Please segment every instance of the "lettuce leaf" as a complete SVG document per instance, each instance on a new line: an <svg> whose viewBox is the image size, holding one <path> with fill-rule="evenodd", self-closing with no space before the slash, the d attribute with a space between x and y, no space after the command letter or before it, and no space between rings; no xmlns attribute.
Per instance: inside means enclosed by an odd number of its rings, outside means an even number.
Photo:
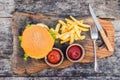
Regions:
<svg viewBox="0 0 120 80"><path fill-rule="evenodd" d="M24 59L26 62L29 56L25 53L24 55Z"/></svg>
<svg viewBox="0 0 120 80"><path fill-rule="evenodd" d="M50 29L49 32L55 41L56 37L56 33Z"/></svg>
<svg viewBox="0 0 120 80"><path fill-rule="evenodd" d="M22 39L22 36L18 36L18 38L21 42Z"/></svg>
<svg viewBox="0 0 120 80"><path fill-rule="evenodd" d="M29 25L28 23L26 27L27 28L31 27L30 23Z"/></svg>

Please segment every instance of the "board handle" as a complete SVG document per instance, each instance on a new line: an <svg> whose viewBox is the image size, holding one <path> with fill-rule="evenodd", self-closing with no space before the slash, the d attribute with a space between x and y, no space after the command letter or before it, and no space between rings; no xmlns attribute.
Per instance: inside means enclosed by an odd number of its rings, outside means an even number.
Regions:
<svg viewBox="0 0 120 80"><path fill-rule="evenodd" d="M106 45L109 51L114 51L112 46L109 40L104 31L105 30L100 30L100 33L104 42Z"/></svg>

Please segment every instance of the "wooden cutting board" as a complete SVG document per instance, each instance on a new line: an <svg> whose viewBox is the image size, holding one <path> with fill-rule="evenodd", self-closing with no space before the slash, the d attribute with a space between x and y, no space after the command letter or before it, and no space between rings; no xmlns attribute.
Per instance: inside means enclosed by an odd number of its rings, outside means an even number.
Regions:
<svg viewBox="0 0 120 80"><path fill-rule="evenodd" d="M13 34L13 53L11 58L12 68L12 69L15 74L22 75L20 76L26 75L40 71L47 68L51 68L45 63L44 59L40 60L37 60L30 58L26 61L23 60L23 56L24 52L20 46L20 41L18 39L18 35L19 37L22 33L22 32L27 24L32 24L41 23L41 22L49 26L53 26L52 27L56 25L58 20L60 19L63 20L63 19L68 16L55 15L51 15L35 14L31 14L25 13L15 12L13 16L12 32ZM85 56L83 60L79 63L87 63L92 62L94 61L93 52L93 44L89 33L91 32L88 32L84 35L86 35L86 39L82 41L76 41L76 43L78 43L82 45L85 49ZM100 19L99 20L103 28L113 47L114 49L114 28L112 24L108 21ZM114 53L109 51L108 51L104 43L101 38L100 36L99 39L97 41L97 53L98 59L104 58L112 55ZM59 66L55 68L64 68L69 66L73 64L65 58L63 63ZM56 42L54 46L60 48L63 52L65 54L66 47L69 45L65 44L61 45L60 44ZM85 23L92 24L94 23L90 17L85 17L87 18L81 18L85 20ZM80 19L79 17L76 18Z"/></svg>

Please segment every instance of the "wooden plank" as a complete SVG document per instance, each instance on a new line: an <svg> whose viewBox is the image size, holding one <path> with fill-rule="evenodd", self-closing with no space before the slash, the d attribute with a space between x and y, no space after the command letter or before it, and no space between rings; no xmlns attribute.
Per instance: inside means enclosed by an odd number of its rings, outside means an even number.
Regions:
<svg viewBox="0 0 120 80"><path fill-rule="evenodd" d="M20 41L18 40L18 36L21 35L21 34L25 27L29 22L31 24L36 23L44 23L49 26L55 26L55 23L56 25L58 19L64 19L64 17L61 18L60 16L52 16L40 14L31 14L16 12L15 14L14 12L13 21L12 29L13 37L13 54L11 58L12 64L12 68L14 73L22 76L25 75L37 72L47 68L51 68L44 62L44 59L40 60L31 59L30 57L27 61L25 61L23 60L23 56L24 52L20 46ZM85 40L81 41L75 41L78 43L82 45L85 49L85 56L83 60L79 63L86 63L93 62L94 60L93 55L93 44L89 33L91 32L88 32L85 34L87 38ZM114 48L114 28L112 24L108 21L99 19L100 22L105 32L111 43L113 48ZM112 55L114 53L109 51L108 51L105 45L101 39L100 36L97 44L101 47L97 47L97 55L99 59L107 57ZM74 63L72 63L66 59L64 59L64 62L59 66L55 68L64 68L69 66L73 64ZM60 44L56 42L54 47L56 47L60 48L63 52L65 55L65 51L68 45L67 44L61 45ZM93 23L89 17L85 18L86 23L90 24L94 24Z"/></svg>

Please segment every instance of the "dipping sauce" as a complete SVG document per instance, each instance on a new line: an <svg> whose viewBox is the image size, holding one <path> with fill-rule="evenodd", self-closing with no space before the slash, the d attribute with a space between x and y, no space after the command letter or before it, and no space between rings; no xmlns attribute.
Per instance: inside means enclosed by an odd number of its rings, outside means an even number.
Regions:
<svg viewBox="0 0 120 80"><path fill-rule="evenodd" d="M84 58L85 52L84 47L83 49L82 45L78 44L73 44L69 46L68 47L66 51L66 56L69 61L74 62L79 62Z"/></svg>
<svg viewBox="0 0 120 80"><path fill-rule="evenodd" d="M50 64L55 64L59 63L61 59L61 55L59 51L55 49L52 49L54 50L50 51L47 57L48 62L52 63Z"/></svg>
<svg viewBox="0 0 120 80"><path fill-rule="evenodd" d="M68 50L68 56L70 59L77 60L82 56L82 50L79 46L75 45L73 46L71 46Z"/></svg>

